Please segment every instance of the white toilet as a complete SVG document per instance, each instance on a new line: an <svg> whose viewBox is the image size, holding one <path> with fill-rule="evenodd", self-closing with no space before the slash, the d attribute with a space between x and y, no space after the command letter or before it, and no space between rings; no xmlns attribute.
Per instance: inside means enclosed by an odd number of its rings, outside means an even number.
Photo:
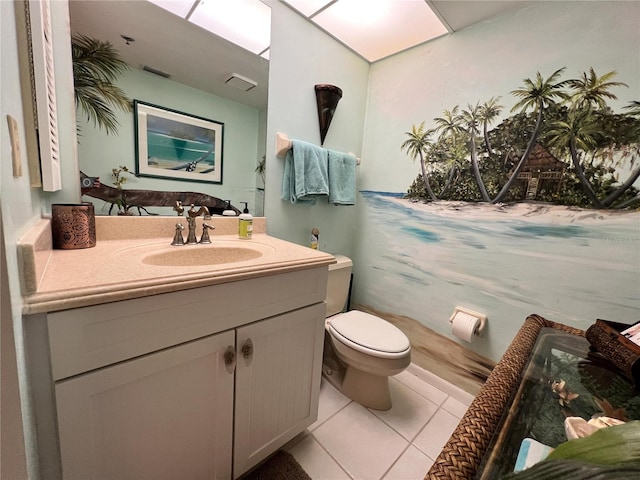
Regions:
<svg viewBox="0 0 640 480"><path fill-rule="evenodd" d="M402 331L387 321L373 315L358 311L343 312L348 299L351 277L352 261L343 255L334 255L338 263L329 266L327 292L327 317L325 325L325 343L323 359L323 376L346 396L366 407L381 410L391 409L391 401L388 377L400 373L411 363L411 347L408 339Z"/></svg>

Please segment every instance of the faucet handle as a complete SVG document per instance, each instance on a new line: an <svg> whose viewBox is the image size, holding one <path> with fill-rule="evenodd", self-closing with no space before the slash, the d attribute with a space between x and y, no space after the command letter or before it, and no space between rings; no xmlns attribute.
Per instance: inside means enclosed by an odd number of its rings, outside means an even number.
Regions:
<svg viewBox="0 0 640 480"><path fill-rule="evenodd" d="M178 200L174 206L173 208L177 213L178 216L182 216L182 215L184 211L184 207L182 206L182 202Z"/></svg>
<svg viewBox="0 0 640 480"><path fill-rule="evenodd" d="M172 241L171 245L177 246L181 246L184 245L184 239L182 233L183 229L184 231L184 226L180 223L176 223L175 227L176 229L173 241Z"/></svg>
<svg viewBox="0 0 640 480"><path fill-rule="evenodd" d="M212 230L215 229L215 226L210 225L206 223L203 223L203 233L201 239L199 243L204 244L210 244L211 242L208 230Z"/></svg>

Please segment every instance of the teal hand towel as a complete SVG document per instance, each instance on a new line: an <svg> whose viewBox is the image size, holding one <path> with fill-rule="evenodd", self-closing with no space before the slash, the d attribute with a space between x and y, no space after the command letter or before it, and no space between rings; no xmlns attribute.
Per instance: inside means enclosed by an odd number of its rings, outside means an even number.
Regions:
<svg viewBox="0 0 640 480"><path fill-rule="evenodd" d="M329 200L329 202L338 205L354 205L356 200L356 169L357 161L356 157L350 154L329 150L328 155Z"/></svg>
<svg viewBox="0 0 640 480"><path fill-rule="evenodd" d="M329 192L327 165L327 150L309 143L293 140L292 147L286 154L281 198L294 204L315 204L317 196L327 196Z"/></svg>

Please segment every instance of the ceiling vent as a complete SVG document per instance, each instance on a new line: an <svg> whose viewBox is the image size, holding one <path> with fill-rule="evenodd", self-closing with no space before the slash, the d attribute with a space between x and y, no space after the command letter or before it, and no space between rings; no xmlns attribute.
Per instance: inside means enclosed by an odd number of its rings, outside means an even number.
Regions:
<svg viewBox="0 0 640 480"><path fill-rule="evenodd" d="M160 76L164 78L169 78L172 76L171 75L167 73L157 69L144 65L142 68L143 70L156 75Z"/></svg>
<svg viewBox="0 0 640 480"><path fill-rule="evenodd" d="M257 86L256 82L248 78L243 76L236 73L232 73L230 77L225 81L225 83L239 89L243 91L248 91L252 89Z"/></svg>

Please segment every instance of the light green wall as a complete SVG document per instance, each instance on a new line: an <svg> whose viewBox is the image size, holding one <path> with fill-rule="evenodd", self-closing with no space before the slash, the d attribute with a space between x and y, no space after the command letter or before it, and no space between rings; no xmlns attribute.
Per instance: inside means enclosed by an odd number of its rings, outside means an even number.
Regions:
<svg viewBox="0 0 640 480"><path fill-rule="evenodd" d="M62 162L61 168L63 191L52 193L44 193L39 189L31 189L27 163L27 149L25 131L34 127L27 122L21 92L30 90L28 78L20 75L20 57L26 53L19 50L20 25L25 23L22 16L23 2L0 1L1 58L0 62L1 94L0 106L1 118L0 157L0 204L2 228L6 250L6 272L7 282L2 281L3 302L8 292L11 305L9 309L3 304L3 315L12 312L18 374L21 381L26 377L23 346L22 311L22 298L16 245L20 237L41 218L42 214L50 211L50 204L54 202L70 202L79 200L79 188L75 188L77 175L75 127L70 55L68 46L70 42L68 12L66 2L51 2L51 25L56 34L53 41L56 77L56 94L58 105L58 124L60 135L59 151ZM6 115L14 117L18 123L20 148L22 153L23 177L14 177L11 160L11 151ZM30 478L37 478L34 444L34 432L28 429L31 424L27 419L25 426L26 451ZM20 388L23 416L28 419L30 412L28 394L22 382Z"/></svg>
<svg viewBox="0 0 640 480"><path fill-rule="evenodd" d="M539 2L512 13L476 25L376 63L371 68L370 89L363 154L370 162L360 188L372 190L405 191L419 173L420 166L399 149L412 125L426 121L426 128L434 127L433 118L442 116L442 111L458 105L462 108L489 100L493 96L502 96L503 114L508 115L516 100L509 92L520 87L524 78L534 78L538 70L545 79L559 68L567 67L563 78L575 78L592 65L599 75L614 70L618 71L615 81L625 82L630 88L615 89L620 100L610 102L614 109L640 97L639 77L640 73L640 31L638 24L640 2L592 1L560 1L556 2Z"/></svg>
<svg viewBox="0 0 640 480"><path fill-rule="evenodd" d="M24 127L24 117L20 95L15 95L21 88L18 60L18 51L14 2L0 2L0 49L3 53L0 57L0 76L2 83L0 102L0 220L3 224L0 233L5 237L0 242L2 246L1 253L6 256L0 263L4 271L0 277L2 326L0 330L3 363L6 351L15 348L14 325L20 324L22 306L16 248L17 234L25 229L39 212L39 197L31 197L28 177L14 178L11 163L11 151L6 116L10 115L16 119L20 128L20 144L23 149L25 144ZM3 426L2 438L3 450L0 460L3 472L16 472L24 474L27 468L23 433L20 423L15 428L5 433ZM18 382L19 372L9 372L3 364L0 391L2 407L0 415L13 411L23 415L20 399L11 393ZM5 455L5 441L9 447ZM15 336L19 337L21 332L17 331Z"/></svg>
<svg viewBox="0 0 640 480"><path fill-rule="evenodd" d="M503 113L507 116L516 99L509 92L520 87L524 78L535 78L538 71L546 78L559 68L567 67L564 79L575 78L593 66L598 76L615 69L619 73L613 80L626 83L629 87L615 89L620 100L609 102L617 112L632 100L640 100L640 31L638 25L640 2L537 2L518 11L447 36L374 64L371 68L365 135L362 154L366 161L361 170L359 189L405 192L418 175L420 166L399 149L412 125L426 121L425 128L434 128L433 118L458 105L462 108L489 100L493 96L502 96ZM585 329L598 317L632 321L620 313L629 311L605 301L596 304L584 303L569 309L577 289L596 291L600 298L610 298L616 294L636 298L640 282L640 265L636 265L638 273L635 285L630 285L617 278L599 278L589 275L589 258L584 259L584 279L579 288L568 283L560 294L541 295L542 286L528 285L533 293L530 304L511 302L508 293L514 283L531 281L528 277L513 278L514 272L522 271L522 265L502 265L503 276L481 277L488 284L504 289L503 295L495 299L488 293L478 292L479 300L455 296L461 290L454 281L445 295L430 287L429 264L417 252L403 251L402 245L391 245L387 251L373 253L402 261L412 258L425 269L424 275L409 284L403 294L412 299L420 299L421 311L412 310L397 298L374 298L372 291L380 271L368 269L374 259L363 254L362 244L378 234L361 225L361 236L355 239L354 272L355 278L354 303L377 306L381 300L394 314L410 316L430 328L457 341L452 335L448 320L455 305L464 305L489 315L488 334L468 347L494 360L498 360L527 316L532 313L544 315L550 319ZM452 258L476 258L456 272L462 279L467 271L483 271L484 252L472 244L445 253ZM552 262L540 262L533 269L555 279L564 277ZM545 240L533 234L530 240L532 248ZM391 220L384 234L393 238L394 226ZM568 237L564 245L569 249L578 241ZM369 215L365 209L360 215L366 219ZM492 240L488 232L485 244ZM604 229L601 238L609 237Z"/></svg>
<svg viewBox="0 0 640 480"><path fill-rule="evenodd" d="M268 234L308 246L311 229L315 227L320 230L320 250L351 255L357 230L357 206L334 206L319 200L315 206L293 205L280 199L284 160L275 156L275 133L280 132L287 134L289 138L301 140L320 145L320 138L314 84L326 83L337 85L344 91L325 140L325 147L336 150L355 153L361 157L361 143L364 130L364 117L366 106L369 64L323 33L307 21L279 2L269 2L272 8L272 30L267 145L267 180L265 210Z"/></svg>
<svg viewBox="0 0 640 480"><path fill-rule="evenodd" d="M255 192L255 169L264 147L264 135L260 136L262 114L259 110L195 89L138 69L131 69L118 79L118 85L133 100L137 100L224 123L223 164L223 185L140 177L129 176L125 188L171 191L191 191L204 193L224 199L229 199L238 208L246 200L253 211ZM104 130L94 128L93 124L87 124L83 115L79 115L80 133L78 152L80 168L88 176L99 176L104 185L112 185L111 169L123 165L127 166L131 172L135 172L134 113L116 111L119 124L118 135L107 135ZM95 204L97 213L108 214L109 205L97 199L83 197ZM167 214L176 214L170 209L149 209Z"/></svg>

